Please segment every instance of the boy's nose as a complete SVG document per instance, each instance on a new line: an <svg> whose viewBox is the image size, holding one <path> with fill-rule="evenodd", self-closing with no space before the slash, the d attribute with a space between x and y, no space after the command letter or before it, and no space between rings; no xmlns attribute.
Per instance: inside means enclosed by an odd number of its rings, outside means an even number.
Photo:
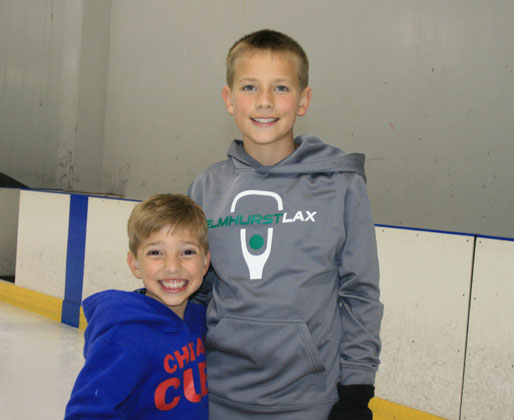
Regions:
<svg viewBox="0 0 514 420"><path fill-rule="evenodd" d="M273 100L272 96L269 92L265 90L261 90L259 93L257 100L257 107L260 108L271 108L273 105Z"/></svg>
<svg viewBox="0 0 514 420"><path fill-rule="evenodd" d="M179 269L180 265L180 263L177 257L175 256L170 255L166 257L165 263L165 267L167 271L171 272L175 272Z"/></svg>

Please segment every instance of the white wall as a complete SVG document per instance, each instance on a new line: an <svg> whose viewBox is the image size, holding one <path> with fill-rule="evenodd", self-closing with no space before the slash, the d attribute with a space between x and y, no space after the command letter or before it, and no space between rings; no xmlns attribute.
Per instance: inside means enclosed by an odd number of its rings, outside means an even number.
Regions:
<svg viewBox="0 0 514 420"><path fill-rule="evenodd" d="M312 132L350 152L366 152L370 195L377 223L514 237L514 224L510 222L514 168L509 159L513 155L514 61L514 30L511 24L514 2L507 0L478 1L400 0L370 2L327 0L238 1L232 0L182 2L163 0L0 0L0 143L0 170L31 186L117 194L139 199L158 191L184 192L193 177L212 162L224 158L227 144L237 133L219 98L224 78L224 57L229 46L241 35L266 26L289 33L304 46L311 59L311 82L314 92L311 110L299 123L297 133Z"/></svg>

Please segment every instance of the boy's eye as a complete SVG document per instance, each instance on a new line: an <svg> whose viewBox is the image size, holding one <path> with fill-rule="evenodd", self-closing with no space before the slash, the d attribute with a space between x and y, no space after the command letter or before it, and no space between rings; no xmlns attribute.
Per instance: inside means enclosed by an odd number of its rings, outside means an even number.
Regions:
<svg viewBox="0 0 514 420"><path fill-rule="evenodd" d="M289 91L289 88L288 87L283 85L280 85L276 87L276 90L280 92L285 92Z"/></svg>
<svg viewBox="0 0 514 420"><path fill-rule="evenodd" d="M196 250L192 249L188 249L184 251L184 254L187 255L195 255L197 254Z"/></svg>
<svg viewBox="0 0 514 420"><path fill-rule="evenodd" d="M161 255L159 254L161 253L157 250L149 250L146 255L151 256Z"/></svg>
<svg viewBox="0 0 514 420"><path fill-rule="evenodd" d="M242 87L242 90L245 91L255 91L255 86L253 85L246 85Z"/></svg>

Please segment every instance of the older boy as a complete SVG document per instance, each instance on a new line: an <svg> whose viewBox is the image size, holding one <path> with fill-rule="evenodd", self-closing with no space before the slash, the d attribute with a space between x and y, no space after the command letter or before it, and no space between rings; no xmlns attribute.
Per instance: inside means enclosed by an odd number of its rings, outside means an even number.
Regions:
<svg viewBox="0 0 514 420"><path fill-rule="evenodd" d="M189 189L189 195L203 207L208 220L213 270L209 272L199 300L212 298L207 311L207 359L209 374L211 420L269 419L280 420L372 419L368 403L373 394L380 347L379 332L382 314L378 284L379 275L374 228L364 180L363 155L344 153L312 136L293 137L295 119L308 111L312 92L308 85L308 59L300 45L286 35L264 29L243 37L232 46L227 57L227 85L221 90L224 103L242 134L242 141L236 139L230 146L227 160L214 165L198 176Z"/></svg>
<svg viewBox="0 0 514 420"><path fill-rule="evenodd" d="M83 301L83 308L88 321L84 348L85 364L76 381L65 415L65 419L177 419L208 420L208 409L204 342L205 328L205 309L202 304L188 303L189 296L198 289L208 268L210 256L208 248L206 219L202 209L187 196L163 194L150 197L135 207L128 221L129 251L126 259L132 273L143 282L144 288L134 292L110 290L94 294Z"/></svg>

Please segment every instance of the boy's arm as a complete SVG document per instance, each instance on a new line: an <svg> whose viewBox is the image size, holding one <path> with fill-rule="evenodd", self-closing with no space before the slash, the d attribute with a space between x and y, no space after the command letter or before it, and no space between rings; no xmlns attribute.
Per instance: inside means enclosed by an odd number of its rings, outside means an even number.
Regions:
<svg viewBox="0 0 514 420"><path fill-rule="evenodd" d="M353 175L345 197L344 210L344 228L346 237L342 251L339 272L339 305L343 329L340 347L340 383L338 387L340 402L335 406L330 419L371 419L371 413L367 407L369 399L373 396L375 376L378 367L381 344L379 333L384 306L379 301L379 269L374 225L364 179L358 175ZM343 417L340 413L346 413Z"/></svg>
<svg viewBox="0 0 514 420"><path fill-rule="evenodd" d="M85 364L77 378L69 401L66 408L65 420L108 419L118 420L127 418L125 413L119 409L120 405L127 400L129 396L138 390L144 369L140 360L128 347L99 339L89 351Z"/></svg>

